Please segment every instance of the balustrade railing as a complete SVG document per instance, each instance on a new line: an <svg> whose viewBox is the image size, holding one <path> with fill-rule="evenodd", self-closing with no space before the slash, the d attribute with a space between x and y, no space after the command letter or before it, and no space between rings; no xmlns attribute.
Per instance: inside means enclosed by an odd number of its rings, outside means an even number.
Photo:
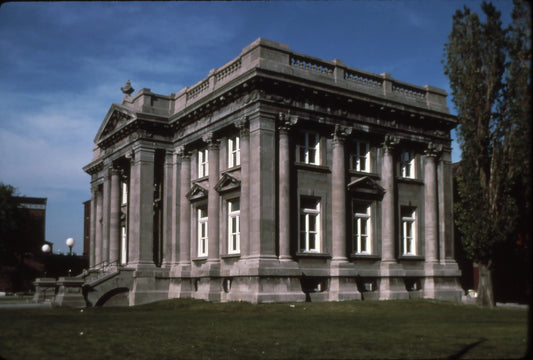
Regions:
<svg viewBox="0 0 533 360"><path fill-rule="evenodd" d="M305 70L312 71L317 73L329 75L333 75L334 66L327 64L327 63L304 57L292 55L290 58L290 66L298 68Z"/></svg>
<svg viewBox="0 0 533 360"><path fill-rule="evenodd" d="M426 97L426 93L425 89L420 89L415 87L402 84L398 82L393 82L392 87L392 91L397 94L415 98L419 98L422 99Z"/></svg>
<svg viewBox="0 0 533 360"><path fill-rule="evenodd" d="M269 67L272 62L277 62L274 69L284 73L283 66L287 67L325 76L333 81L338 85L344 84L348 86L355 84L359 87L364 87L374 94L384 96L392 96L401 101L416 101L426 99L432 103L445 103L440 93L434 95L431 89L408 84L394 80L389 74L374 74L346 66L339 60L330 61L322 60L292 52L286 48L273 46L268 48L267 56L257 55L245 57L255 49L252 48L239 57L217 70L212 70L209 76L191 88L185 90L176 100L176 107L186 106L189 101L195 101L206 94L215 90L219 82L224 83L241 74L244 66L248 71L248 67L256 66L256 59L266 60L261 66Z"/></svg>
<svg viewBox="0 0 533 360"><path fill-rule="evenodd" d="M222 81L222 80L241 68L241 60L239 57L238 59L232 62L220 69L216 72L215 78L217 82Z"/></svg>
<svg viewBox="0 0 533 360"><path fill-rule="evenodd" d="M382 87L383 83L383 79L382 77L370 75L362 72L351 70L345 70L344 75L344 79L352 81L362 85L366 85L374 87Z"/></svg>

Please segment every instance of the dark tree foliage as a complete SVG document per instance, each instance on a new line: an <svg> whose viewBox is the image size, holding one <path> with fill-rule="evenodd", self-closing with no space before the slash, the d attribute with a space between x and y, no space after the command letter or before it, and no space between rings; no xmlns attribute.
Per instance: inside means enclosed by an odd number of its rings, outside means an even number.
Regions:
<svg viewBox="0 0 533 360"><path fill-rule="evenodd" d="M511 23L506 29L502 25L500 14L492 4L483 2L481 6L485 20L481 20L478 15L465 6L463 10L457 10L453 17L452 30L445 48L444 70L450 81L453 102L457 111L459 126L457 130L458 140L462 150L462 175L457 179L459 199L455 208L456 224L462 235L463 247L470 259L477 263L480 269L479 300L483 305L494 306L494 299L490 274L496 249L503 243L516 239L518 235L528 238L530 231L529 177L530 171L530 80L529 76L530 58L530 4L522 1L516 0Z"/></svg>

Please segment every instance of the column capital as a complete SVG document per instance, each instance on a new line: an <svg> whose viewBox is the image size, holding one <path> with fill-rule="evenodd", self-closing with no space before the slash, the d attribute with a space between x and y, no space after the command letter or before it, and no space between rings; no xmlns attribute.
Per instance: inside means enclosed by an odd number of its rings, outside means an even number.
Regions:
<svg viewBox="0 0 533 360"><path fill-rule="evenodd" d="M249 136L249 120L248 116L244 116L234 122L234 126L240 131L240 137L245 137Z"/></svg>
<svg viewBox="0 0 533 360"><path fill-rule="evenodd" d="M292 115L290 115L290 110L287 114L280 112L278 115L278 128L280 131L287 132L294 126L298 123L298 116Z"/></svg>
<svg viewBox="0 0 533 360"><path fill-rule="evenodd" d="M435 144L431 142L430 142L427 147L424 151L425 156L429 158L436 158L440 156L442 154L443 148L442 144Z"/></svg>
<svg viewBox="0 0 533 360"><path fill-rule="evenodd" d="M391 153L394 149L399 143L400 142L400 138L398 136L387 134L385 136L383 144L382 144L384 149L386 153Z"/></svg>
<svg viewBox="0 0 533 360"><path fill-rule="evenodd" d="M333 139L333 144L344 143L345 139L350 136L353 130L353 128L352 127L348 127L337 124L336 126L335 124L334 132L332 133Z"/></svg>
<svg viewBox="0 0 533 360"><path fill-rule="evenodd" d="M219 146L219 141L217 138L216 140L213 132L210 132L202 136L202 140L208 145L208 149L211 150L218 150Z"/></svg>
<svg viewBox="0 0 533 360"><path fill-rule="evenodd" d="M183 145L179 145L181 146L177 146L174 150L174 152L177 157L178 161L190 160L190 153L185 150L185 146Z"/></svg>

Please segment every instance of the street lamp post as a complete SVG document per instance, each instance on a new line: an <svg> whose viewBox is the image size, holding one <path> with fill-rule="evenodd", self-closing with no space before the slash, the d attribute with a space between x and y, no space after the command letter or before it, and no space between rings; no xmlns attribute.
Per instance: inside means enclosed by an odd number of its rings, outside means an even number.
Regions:
<svg viewBox="0 0 533 360"><path fill-rule="evenodd" d="M66 240L66 244L69 248L69 255L72 255L72 249L75 244L75 240L73 238L69 238Z"/></svg>

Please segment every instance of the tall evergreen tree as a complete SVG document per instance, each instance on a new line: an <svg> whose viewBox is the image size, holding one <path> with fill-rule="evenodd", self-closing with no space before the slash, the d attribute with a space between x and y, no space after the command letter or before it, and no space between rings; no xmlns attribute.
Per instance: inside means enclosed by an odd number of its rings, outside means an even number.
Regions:
<svg viewBox="0 0 533 360"><path fill-rule="evenodd" d="M495 249L498 245L507 241L516 233L521 215L519 204L525 194L516 192L529 184L529 158L525 152L529 150L530 139L524 135L529 127L529 92L524 90L529 87L529 57L523 52L529 47L530 37L526 22L529 17L529 5L516 0L512 24L507 28L502 28L501 15L492 4L483 2L481 6L485 16L484 22L466 6L454 14L452 30L445 48L444 73L449 77L453 100L457 113L459 125L457 133L462 152L462 175L457 179L459 199L455 209L457 226L462 235L463 246L468 256L479 266L478 300L482 305L495 306L491 275Z"/></svg>

